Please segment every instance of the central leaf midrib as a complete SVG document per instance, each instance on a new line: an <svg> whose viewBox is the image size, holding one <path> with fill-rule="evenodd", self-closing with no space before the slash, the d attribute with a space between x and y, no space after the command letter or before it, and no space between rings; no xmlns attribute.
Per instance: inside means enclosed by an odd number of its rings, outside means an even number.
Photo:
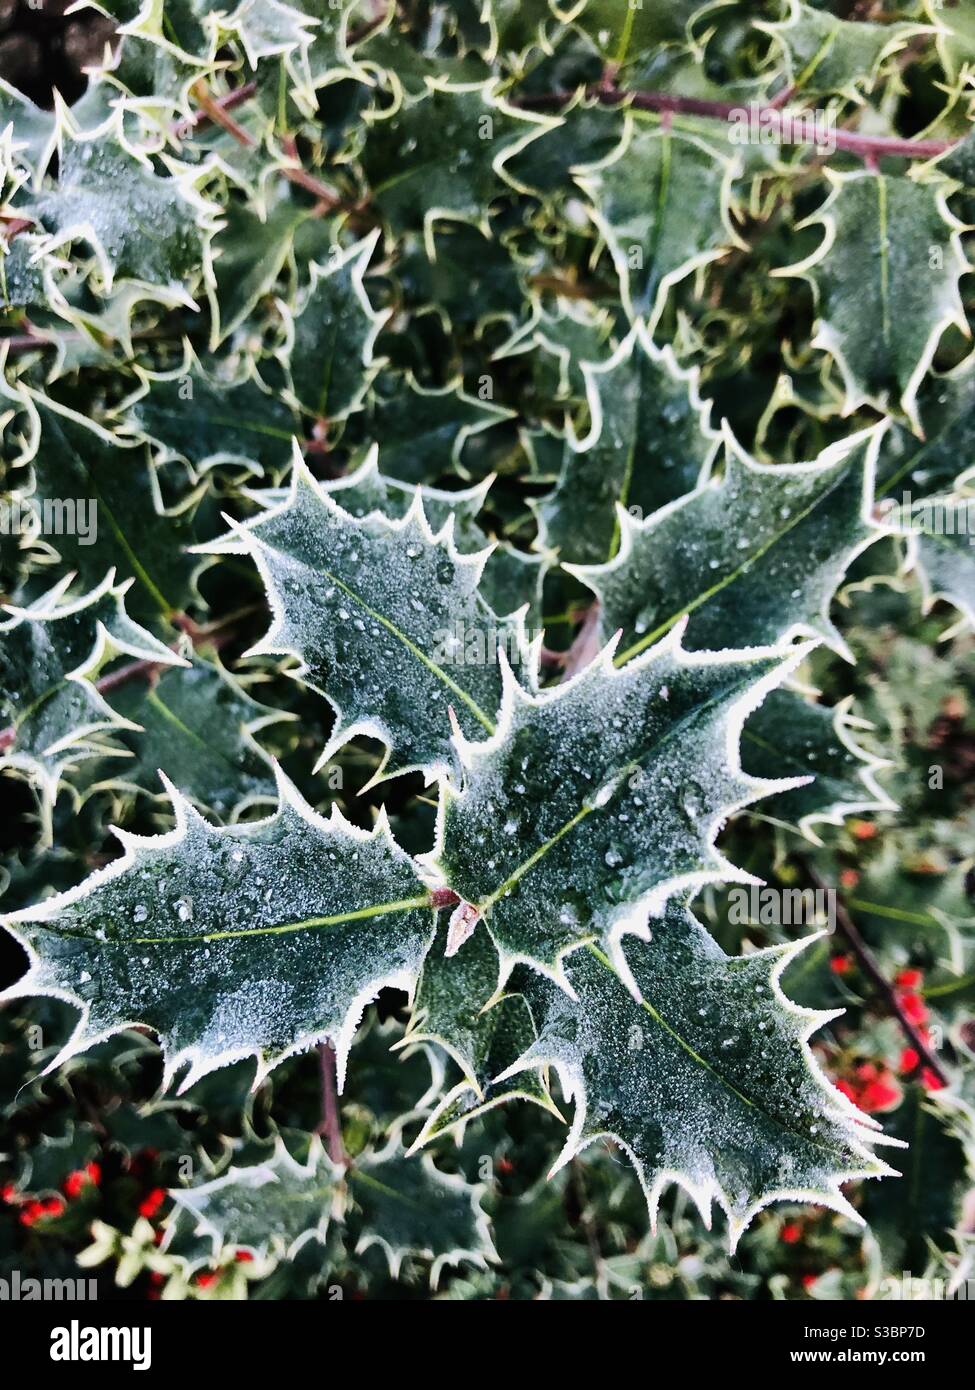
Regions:
<svg viewBox="0 0 975 1390"><path fill-rule="evenodd" d="M74 930L42 921L31 923L32 928L50 931L60 936L96 942L101 946L195 945L224 940L236 940L259 936L279 935L340 925L404 911L431 907L430 897L426 894L414 898L398 900L335 914L310 918L268 926L192 934L142 937L127 937L104 941L87 931Z"/></svg>
<svg viewBox="0 0 975 1390"><path fill-rule="evenodd" d="M717 705L734 697L741 690L753 683L755 677L747 676L736 682L731 689L714 695L688 712L639 755L601 779L604 786L630 775L648 759L659 752L695 719L706 714ZM481 912L486 912L567 834L592 811L605 809L591 804L585 804L512 872L498 888L478 905ZM613 800L611 796L606 806Z"/></svg>
<svg viewBox="0 0 975 1390"><path fill-rule="evenodd" d="M823 1141L796 1129L741 1091L679 1033L648 1000L641 996L639 1003L641 1008L672 1037L685 1053L745 1105L756 1110L767 1121L785 1133L791 1135L814 1148L833 1154L835 1149ZM587 943L588 949L604 967L618 979L618 973L607 956L591 943Z"/></svg>
<svg viewBox="0 0 975 1390"><path fill-rule="evenodd" d="M343 579L327 568L308 565L307 568L331 581L364 610L375 621L383 625L414 656L463 702L478 721L492 736L495 732L495 724L476 702L473 697L450 677L443 668L425 653L391 620L374 608ZM276 550L287 557L287 553L258 536L258 542L269 549Z"/></svg>
<svg viewBox="0 0 975 1390"><path fill-rule="evenodd" d="M614 664L619 667L654 643L684 616L694 611L746 573L763 558L766 553L806 519L847 477L852 454L841 462L847 466L837 465L836 475L825 489L810 500L809 504L779 530L775 531L762 546L707 590L699 594L649 633L645 635L624 652L615 658Z"/></svg>

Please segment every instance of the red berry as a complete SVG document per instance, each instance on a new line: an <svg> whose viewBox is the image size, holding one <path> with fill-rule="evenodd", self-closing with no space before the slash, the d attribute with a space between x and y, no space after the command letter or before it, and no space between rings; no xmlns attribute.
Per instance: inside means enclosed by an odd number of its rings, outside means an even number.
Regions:
<svg viewBox="0 0 975 1390"><path fill-rule="evenodd" d="M797 1243L802 1238L802 1229L800 1225L796 1223L788 1223L782 1227L780 1234L780 1238L784 1243L791 1244Z"/></svg>
<svg viewBox="0 0 975 1390"><path fill-rule="evenodd" d="M882 1077L877 1080L868 1083L860 1094L859 1101L860 1108L867 1113L872 1113L893 1109L901 1102L901 1090L889 1080Z"/></svg>
<svg viewBox="0 0 975 1390"><path fill-rule="evenodd" d="M851 829L854 837L859 840L866 840L874 838L877 834L877 826L873 823L861 820L854 820L851 825Z"/></svg>
<svg viewBox="0 0 975 1390"><path fill-rule="evenodd" d="M195 1281L199 1287L206 1288L211 1286L217 1282L219 1275L215 1272L200 1272L195 1277Z"/></svg>
<svg viewBox="0 0 975 1390"><path fill-rule="evenodd" d="M831 958L829 965L831 971L838 975L846 975L850 973L854 967L852 959L849 955L839 955Z"/></svg>
<svg viewBox="0 0 975 1390"><path fill-rule="evenodd" d="M852 889L858 886L860 879L859 873L854 868L844 868L841 872L839 878L841 886L845 889Z"/></svg>
<svg viewBox="0 0 975 1390"><path fill-rule="evenodd" d="M931 1068L927 1067L922 1069L921 1080L926 1090L931 1091L937 1091L945 1088L946 1084Z"/></svg>
<svg viewBox="0 0 975 1390"><path fill-rule="evenodd" d="M73 1200L79 1196L82 1189L86 1184L87 1180L87 1176L83 1170L75 1170L68 1175L63 1184L63 1188L65 1193L70 1200Z"/></svg>
<svg viewBox="0 0 975 1390"><path fill-rule="evenodd" d="M918 1052L912 1047L905 1047L900 1054L899 1067L901 1074L908 1074L914 1072L918 1065L920 1060Z"/></svg>
<svg viewBox="0 0 975 1390"><path fill-rule="evenodd" d="M929 1016L927 1008L920 996L914 993L907 992L899 995L899 1001L906 1017L913 1023L918 1024L925 1023Z"/></svg>
<svg viewBox="0 0 975 1390"><path fill-rule="evenodd" d="M898 973L895 981L898 987L907 990L915 990L919 988L923 982L923 974L919 969L913 968L905 968Z"/></svg>
<svg viewBox="0 0 975 1390"><path fill-rule="evenodd" d="M161 1188L154 1188L139 1205L139 1214L147 1219L151 1220L156 1214L166 1198L166 1190Z"/></svg>
<svg viewBox="0 0 975 1390"><path fill-rule="evenodd" d="M851 1084L845 1080L841 1079L834 1082L834 1087L855 1104L857 1100L857 1093Z"/></svg>
<svg viewBox="0 0 975 1390"><path fill-rule="evenodd" d="M251 1252L246 1250L238 1250L235 1254L235 1260L240 1263L248 1263L253 1261L253 1256Z"/></svg>

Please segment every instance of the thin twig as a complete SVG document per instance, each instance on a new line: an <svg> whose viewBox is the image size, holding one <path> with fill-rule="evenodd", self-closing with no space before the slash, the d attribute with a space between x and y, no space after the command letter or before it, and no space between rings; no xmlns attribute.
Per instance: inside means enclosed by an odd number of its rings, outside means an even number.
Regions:
<svg viewBox="0 0 975 1390"><path fill-rule="evenodd" d="M586 96L609 106L626 105L641 110L707 117L727 121L733 113L752 111L764 128L774 130L784 144L817 144L815 136L804 134L803 122L794 120L775 103L751 106L657 91L628 91L601 83L585 88ZM941 140L913 140L895 137L865 135L842 129L830 131L830 139L837 149L863 157L875 159L885 156L932 158L948 151L960 142ZM571 102L578 93L570 91L561 91L517 100L512 103L527 109L558 108Z"/></svg>
<svg viewBox="0 0 975 1390"><path fill-rule="evenodd" d="M336 1082L336 1061L334 1049L328 1042L319 1043L319 1060L322 1100L322 1118L314 1132L325 1137L328 1154L333 1163L345 1167L350 1163L342 1138Z"/></svg>
<svg viewBox="0 0 975 1390"><path fill-rule="evenodd" d="M929 1045L906 1013L892 985L886 978L875 961L861 934L837 894L835 911L837 928L846 940L864 973L874 984L889 1010L897 1020L903 1032L923 1063L944 1086L949 1085L949 1079L934 1055ZM807 872L818 888L835 893L811 864L806 863Z"/></svg>

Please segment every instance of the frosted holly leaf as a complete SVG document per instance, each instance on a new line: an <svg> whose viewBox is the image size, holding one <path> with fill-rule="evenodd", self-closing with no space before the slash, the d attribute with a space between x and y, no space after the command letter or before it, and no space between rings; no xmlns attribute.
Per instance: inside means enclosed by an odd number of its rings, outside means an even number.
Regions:
<svg viewBox="0 0 975 1390"><path fill-rule="evenodd" d="M613 317L606 308L584 300L557 299L554 308L549 310L538 296L533 299L531 315L493 355L493 360L499 361L529 353L535 381L544 398L560 401L586 398L588 393L587 372L611 355L610 337L613 326Z"/></svg>
<svg viewBox="0 0 975 1390"><path fill-rule="evenodd" d="M190 1187L169 1189L168 1195L176 1205L163 1248L167 1248L179 1234L183 1221L193 1224L194 1233L210 1242L214 1259L220 1259L227 1251L245 1251L259 1259L292 1259L308 1240L324 1244L336 1207L342 1203L343 1169L332 1163L317 1136L312 1137L304 1164L293 1158L280 1136L275 1139L273 1155L265 1162L238 1166L233 1164L217 1178Z"/></svg>
<svg viewBox="0 0 975 1390"><path fill-rule="evenodd" d="M692 21L695 16L715 7L712 0L670 0L666 3L630 4L630 0L586 0L583 5L566 0L552 0L551 8L561 20L574 22L596 41L602 53L615 64L638 63L651 57L660 44L689 44Z"/></svg>
<svg viewBox="0 0 975 1390"><path fill-rule="evenodd" d="M166 672L148 686L140 682L127 682L109 697L114 710L139 724L141 732L125 737L133 758L111 776L112 784L155 795L158 791L157 769L162 769L190 800L224 818L254 804L275 801L273 763L254 738L261 730L297 716L259 704L218 662L206 661L194 654L191 661L180 669Z"/></svg>
<svg viewBox="0 0 975 1390"><path fill-rule="evenodd" d="M45 306L54 295L48 276L55 263L54 258L47 256L43 249L44 237L22 232L12 243L6 242L0 250L0 307L4 310Z"/></svg>
<svg viewBox="0 0 975 1390"><path fill-rule="evenodd" d="M375 778L421 769L429 778L454 766L449 737L448 708L464 730L492 732L501 697L500 646L506 646L520 664L529 660L522 615L499 619L481 598L477 588L488 553L461 555L451 540L451 518L438 536L431 533L419 497L401 521L371 515L359 521L343 510L316 481L297 453L288 500L243 525L235 525L231 537L201 548L205 553L250 553L262 574L274 618L270 631L249 653L291 654L301 662L294 675L330 702L337 714L331 737L317 764L322 767L353 736L377 737L388 749Z"/></svg>
<svg viewBox="0 0 975 1390"><path fill-rule="evenodd" d="M554 1172L598 1138L608 1138L619 1144L636 1169L654 1225L661 1193L672 1182L689 1192L707 1226L715 1200L727 1215L731 1250L756 1213L773 1200L798 1200L825 1205L863 1224L842 1193L841 1185L856 1178L896 1175L869 1147L883 1141L874 1124L828 1083L807 1045L810 1034L837 1015L804 1009L786 999L778 983L783 970L809 940L736 958L727 956L682 903L675 903L653 925L652 939L626 947L627 969L640 995L636 1000L597 946L578 953L566 965L572 996L542 978L532 982L531 1005L539 1037L501 1079L542 1064L556 1068L564 1095L576 1103L573 1125Z"/></svg>
<svg viewBox="0 0 975 1390"><path fill-rule="evenodd" d="M439 1170L428 1154L406 1156L399 1131L394 1131L384 1149L361 1154L347 1172L349 1188L359 1218L348 1222L358 1236L354 1253L361 1254L376 1244L388 1263L391 1278L397 1278L405 1258L431 1261L430 1284L436 1289L442 1269L468 1262L482 1268L497 1258L491 1239L489 1221L480 1203L487 1190L484 1184L469 1184L460 1176Z"/></svg>
<svg viewBox="0 0 975 1390"><path fill-rule="evenodd" d="M444 952L449 930L447 920L441 922L440 937L424 961L407 1034L400 1046L433 1041L450 1054L465 1075L439 1102L414 1143L411 1153L433 1138L509 1100L530 1100L562 1119L542 1078L532 1073L494 1087L490 1083L524 1052L536 1038L527 1002L516 992L494 999L500 965L497 952L487 932L475 932L460 951L449 957Z"/></svg>
<svg viewBox="0 0 975 1390"><path fill-rule="evenodd" d="M88 134L72 131L64 121L59 130L57 187L40 193L33 207L48 236L46 250L82 241L92 248L106 293L121 281L134 281L150 294L157 289L192 309L198 308L191 291L198 277L205 236L215 229L218 206L204 199L195 188L208 171L179 163L164 154L158 157L170 173L166 178L155 173L147 158L142 163L123 148L110 131Z"/></svg>
<svg viewBox="0 0 975 1390"><path fill-rule="evenodd" d="M797 0L789 0L784 18L776 22L755 21L754 27L774 36L786 60L787 86L806 97L838 93L853 99L874 81L885 59L902 50L911 38L929 32L925 26L908 23L879 24L842 19Z"/></svg>
<svg viewBox="0 0 975 1390"><path fill-rule="evenodd" d="M113 0L99 0L99 8L121 21L119 31L123 38L133 37L168 51L182 61L208 65L215 59L216 33L213 20L213 7L208 0L179 0L175 3L158 0Z"/></svg>
<svg viewBox="0 0 975 1390"><path fill-rule="evenodd" d="M210 351L216 349L254 310L259 301L273 289L292 248L296 230L310 215L308 209L285 199L260 212L244 204L230 202L222 212L222 226L207 242L204 252L204 278L211 314Z"/></svg>
<svg viewBox="0 0 975 1390"><path fill-rule="evenodd" d="M815 843L821 843L813 826L820 824L841 825L845 817L857 813L893 810L896 806L876 781L875 772L892 765L865 752L855 741L856 731L872 727L852 714L850 698L832 708L810 700L792 689L772 691L758 710L747 720L742 733L742 764L751 775L770 776L793 773L814 778L809 782L765 799L754 808L756 815L796 829Z"/></svg>
<svg viewBox="0 0 975 1390"><path fill-rule="evenodd" d="M289 68L298 85L311 97L321 87L351 75L360 76L362 70L358 55L353 53L350 47L350 19L357 6L357 0L300 0L296 7L316 26L310 31L309 42L302 45L298 54L292 54L288 61Z"/></svg>
<svg viewBox="0 0 975 1390"><path fill-rule="evenodd" d="M254 370L230 382L207 374L195 358L191 358L176 372L163 376L143 376L141 389L122 406L126 430L152 440L170 455L178 456L202 471L226 462L255 465L261 474L286 467L290 459L292 438L303 433L299 413L263 382Z"/></svg>
<svg viewBox="0 0 975 1390"><path fill-rule="evenodd" d="M412 484L430 484L449 471L462 471L461 458L465 443L471 436L513 417L513 411L467 394L458 380L441 389L427 389L420 386L409 373L405 373L390 391L385 373L362 413L351 425L369 442L378 441L382 447L383 471L391 477Z"/></svg>
<svg viewBox="0 0 975 1390"><path fill-rule="evenodd" d="M337 247L326 265L311 262L311 282L291 321L286 352L294 398L305 411L320 419L339 420L358 407L381 363L373 358L375 340L391 311L374 311L362 283L365 271L381 233L378 228L365 239L342 252Z"/></svg>
<svg viewBox="0 0 975 1390"><path fill-rule="evenodd" d="M0 78L0 131L10 128L12 149L35 175L46 166L56 142L56 119L54 114L38 106L15 87Z"/></svg>
<svg viewBox="0 0 975 1390"><path fill-rule="evenodd" d="M937 36L936 43L939 56L951 81L956 81L965 67L975 59L975 11L967 0L948 8L934 0L925 0L926 15L935 26Z"/></svg>
<svg viewBox="0 0 975 1390"><path fill-rule="evenodd" d="M731 633L742 646L759 646L801 634L818 637L850 660L848 649L829 617L831 599L854 557L892 528L873 518L875 462L882 426L858 432L825 449L816 462L790 465L761 465L739 448L726 425L724 476L708 478L698 489L639 522L618 507L621 536L618 554L605 565L565 566L598 597L600 630L605 636L621 629L620 664L643 651L689 614L688 643L696 649L722 649Z"/></svg>
<svg viewBox="0 0 975 1390"><path fill-rule="evenodd" d="M418 495L431 530L438 533L453 516L453 536L459 550L470 553L482 550L489 540L475 520L483 507L494 478L489 478L468 488L455 491L405 483L380 471L378 446L373 446L357 468L333 481L321 483L321 487L342 509L359 520L376 513L395 519L403 519L414 505Z"/></svg>
<svg viewBox="0 0 975 1390"><path fill-rule="evenodd" d="M391 89L392 99L398 106L400 102L421 99L427 94L429 80L447 77L454 83L483 80L486 70L486 64L476 56L469 53L462 56L449 57L442 50L429 52L417 48L410 35L392 26L394 12L391 8L387 13L385 26L370 33L354 50L355 57L367 74L378 73L383 83Z"/></svg>
<svg viewBox="0 0 975 1390"><path fill-rule="evenodd" d="M908 550L908 566L916 569L922 582L926 609L930 608L936 599L944 598L958 608L969 624L975 623L975 496L956 495L927 497L903 511L903 523L911 532Z"/></svg>
<svg viewBox="0 0 975 1390"><path fill-rule="evenodd" d="M904 1141L907 1150L899 1160L901 1183L868 1184L863 1193L862 1214L882 1252L886 1270L909 1270L926 1267L933 1248L942 1244L945 1234L964 1222L965 1200L970 1189L971 1127L969 1106L942 1093L927 1094L922 1084L906 1085L904 1098L893 1114L885 1117L885 1129Z"/></svg>
<svg viewBox="0 0 975 1390"><path fill-rule="evenodd" d="M33 489L24 500L44 528L40 541L60 558L60 573L70 570L83 585L94 587L110 568L137 581L126 605L141 620L182 611L190 598L199 561L183 552L187 543L195 539L193 508L174 514L164 512L155 473L145 458L144 450L106 430L59 401L25 387L8 389L0 385L0 395L24 415L26 440L25 461L29 463Z"/></svg>
<svg viewBox="0 0 975 1390"><path fill-rule="evenodd" d="M432 914L412 861L393 840L383 813L371 834L349 824L335 808L327 821L318 816L279 772L279 809L268 820L221 828L212 826L168 783L176 824L169 833L143 838L118 830L125 854L71 890L4 919L29 954L30 968L0 999L50 994L77 1006L82 1016L52 1067L135 1021L152 1029L162 1042L166 1081L188 1063L181 1091L215 1068L246 1057L258 1058L257 1079L285 1058L327 1037L336 1048L340 1086L349 1047L364 1006L385 986L411 990L433 932Z"/></svg>
<svg viewBox="0 0 975 1390"><path fill-rule="evenodd" d="M899 403L916 433L921 433L916 396L944 332L951 324L968 333L958 282L969 269L959 238L964 227L947 208L945 188L870 171L842 174L826 170L833 189L825 203L802 226L823 226L823 240L806 260L772 274L801 276L812 283L817 299L818 323L813 345L831 353L837 364L846 390L845 415L866 403L881 409ZM873 248L866 262L861 250L865 244Z"/></svg>
<svg viewBox="0 0 975 1390"><path fill-rule="evenodd" d="M428 259L435 260L434 234L439 221L469 222L489 235L488 209L493 199L520 187L505 165L514 154L558 124L558 120L512 107L497 93L497 80L454 85L445 79L430 79L426 96L401 110L396 121L379 121L370 129L361 158L376 206L398 231L406 227L422 227Z"/></svg>
<svg viewBox="0 0 975 1390"><path fill-rule="evenodd" d="M724 255L731 247L744 245L731 226L729 208L731 183L740 171L739 157L729 158L696 136L650 124L627 111L619 144L602 162L576 169L576 180L591 202L591 215L608 246L619 277L621 298L630 318L645 317L651 330L661 316L670 288L698 268Z"/></svg>
<svg viewBox="0 0 975 1390"><path fill-rule="evenodd" d="M357 470L320 485L343 509L359 519L375 513L402 520L419 497L431 530L438 533L453 517L453 539L459 553L470 556L491 546L491 538L476 521L493 481L493 475L467 488L454 491L404 483L379 471L377 447L372 447ZM489 553L479 584L479 592L495 614L507 616L528 604L527 621L540 626L543 578L552 557L518 550L503 540ZM248 491L247 496L268 508L284 500L286 494L281 488Z"/></svg>
<svg viewBox="0 0 975 1390"><path fill-rule="evenodd" d="M219 24L221 31L232 33L239 39L251 68L256 68L260 59L276 55L291 55L309 45L314 37L313 18L299 9L282 3L278 0L244 0L230 15L220 15Z"/></svg>
<svg viewBox="0 0 975 1390"><path fill-rule="evenodd" d="M116 740L104 736L140 726L116 713L94 685L98 673L111 658L123 654L135 659L180 666L186 662L127 616L124 598L132 583L116 584L111 572L96 589L79 599L65 599L66 581L28 607L3 606L0 631L0 766L20 770L38 789L47 819L65 773L82 761L109 753L125 753Z"/></svg>
<svg viewBox="0 0 975 1390"><path fill-rule="evenodd" d="M559 480L551 495L535 504L542 546L558 551L561 561L596 564L610 560L619 546L620 533L617 506L629 511L632 517L645 517L694 488L716 451L720 437L709 425L710 406L699 399L697 370L681 370L669 345L660 351L635 328L604 363L582 362L592 426L581 439L570 426Z"/></svg>
<svg viewBox="0 0 975 1390"><path fill-rule="evenodd" d="M682 650L678 627L661 643L621 669L614 667L615 642L573 680L537 694L526 692L506 669L504 700L496 734L483 744L456 738L465 776L460 792L446 784L441 801L438 848L421 861L475 910L450 945L462 952L471 930L488 930L500 954L499 988L517 961L527 962L567 987L563 956L597 939L621 962L619 942L626 933L646 935L648 917L682 888L724 880L753 881L719 854L713 845L726 816L762 796L793 786L794 779L771 783L746 775L739 764L738 743L742 721L806 653L764 649L696 656Z"/></svg>
<svg viewBox="0 0 975 1390"><path fill-rule="evenodd" d="M955 369L943 375L929 373L920 386L917 397L917 408L922 430L920 437L893 420L882 441L877 466L877 495L899 498L905 506L910 506L911 490L922 495L951 490L963 469L967 469L975 455L975 357L970 353Z"/></svg>

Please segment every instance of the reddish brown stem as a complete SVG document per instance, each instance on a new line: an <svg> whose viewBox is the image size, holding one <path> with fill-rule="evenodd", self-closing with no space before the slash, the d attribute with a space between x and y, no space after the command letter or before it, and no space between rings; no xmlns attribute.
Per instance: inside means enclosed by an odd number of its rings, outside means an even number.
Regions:
<svg viewBox="0 0 975 1390"><path fill-rule="evenodd" d="M430 906L437 909L448 906L456 906L461 900L459 895L452 890L446 887L442 887L431 890L430 895Z"/></svg>
<svg viewBox="0 0 975 1390"><path fill-rule="evenodd" d="M836 901L836 922L838 931L842 934L867 978L872 982L923 1064L946 1087L949 1083L949 1079L921 1033L907 1015L892 984L888 981L874 959L862 936L835 890L831 889L815 868L807 864L807 871L818 888L834 893Z"/></svg>
<svg viewBox="0 0 975 1390"><path fill-rule="evenodd" d="M334 1050L328 1042L319 1044L319 1060L322 1098L322 1117L315 1131L325 1138L327 1150L332 1162L345 1167L349 1162L341 1132L336 1079L336 1059Z"/></svg>
<svg viewBox="0 0 975 1390"><path fill-rule="evenodd" d="M628 91L603 84L597 84L586 89L587 96L607 105L629 105L636 109L706 117L727 120L732 113L750 109L745 104L682 96L658 91ZM940 140L913 140L894 137L865 135L837 128L829 133L837 149L866 158L889 156L931 158L946 152L959 142ZM774 102L752 108L764 127L777 129L784 141L796 132L795 123L786 121L784 112ZM516 103L527 109L541 109L566 105L577 94L573 92L557 92L524 99ZM796 143L816 143L813 139L804 138Z"/></svg>

